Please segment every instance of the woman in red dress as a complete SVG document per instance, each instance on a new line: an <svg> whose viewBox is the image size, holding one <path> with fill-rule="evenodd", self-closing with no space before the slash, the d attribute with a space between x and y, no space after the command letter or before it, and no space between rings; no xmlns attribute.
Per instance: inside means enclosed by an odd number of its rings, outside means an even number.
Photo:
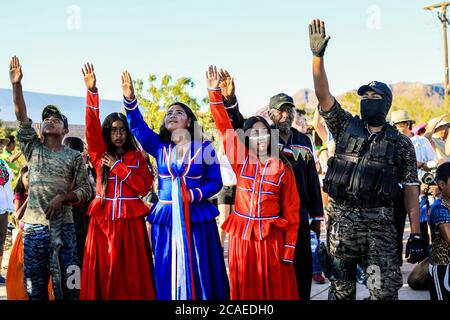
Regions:
<svg viewBox="0 0 450 320"><path fill-rule="evenodd" d="M89 155L95 169L97 178L96 187L96 197L89 206L88 215L91 217L86 241L81 281L80 299L87 300L146 300L155 299L155 294L153 280L151 251L144 218L150 211L141 199L151 191L153 178L146 161L138 147L130 130L125 115L118 113L109 114L101 126L99 118L99 101L94 70L93 66L88 64L83 68L83 75L88 90L86 114L86 137Z"/></svg>
<svg viewBox="0 0 450 320"><path fill-rule="evenodd" d="M289 300L299 299L293 262L299 224L299 211L300 201L293 172L288 162L277 156L271 145L278 145L271 140L271 129L265 118L258 116L249 118L243 126L246 133L245 143L241 142L233 128L222 100L222 95L219 87L220 77L216 68L211 66L206 74L211 110L216 126L223 138L225 150L237 178L237 187L235 201L235 210L227 219L221 227L229 234L228 260L229 264L231 299L248 300Z"/></svg>

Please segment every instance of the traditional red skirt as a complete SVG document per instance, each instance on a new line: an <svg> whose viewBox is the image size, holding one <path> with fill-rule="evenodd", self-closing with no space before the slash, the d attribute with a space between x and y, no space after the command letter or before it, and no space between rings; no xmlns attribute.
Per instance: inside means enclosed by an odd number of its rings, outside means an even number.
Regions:
<svg viewBox="0 0 450 320"><path fill-rule="evenodd" d="M284 234L283 230L272 226L268 235L262 240L245 240L240 237L230 234L229 242L228 257L230 277L231 300L295 300L299 299L295 272L293 264L288 264L282 263L282 259L284 247Z"/></svg>
<svg viewBox="0 0 450 320"><path fill-rule="evenodd" d="M144 217L125 219L118 219L113 221L98 217L92 216L90 222L86 241L81 280L80 300L150 300L155 299L152 261L150 244L145 225Z"/></svg>

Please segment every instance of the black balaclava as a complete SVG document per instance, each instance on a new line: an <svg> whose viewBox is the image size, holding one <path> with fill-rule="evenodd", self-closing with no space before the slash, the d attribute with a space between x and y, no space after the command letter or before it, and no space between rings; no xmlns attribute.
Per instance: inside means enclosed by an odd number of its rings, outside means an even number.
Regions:
<svg viewBox="0 0 450 320"><path fill-rule="evenodd" d="M391 105L391 100L385 97L382 99L362 99L360 103L360 108L362 120L366 122L370 126L376 127L383 126L386 122L386 118L390 109Z"/></svg>

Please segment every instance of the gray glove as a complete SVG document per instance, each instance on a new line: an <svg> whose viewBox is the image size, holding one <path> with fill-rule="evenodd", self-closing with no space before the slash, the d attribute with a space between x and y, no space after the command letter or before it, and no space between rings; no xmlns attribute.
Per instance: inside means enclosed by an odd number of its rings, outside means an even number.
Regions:
<svg viewBox="0 0 450 320"><path fill-rule="evenodd" d="M314 56L321 57L324 55L326 47L330 38L329 36L326 36L324 22L320 20L314 20L309 26L310 44L311 50Z"/></svg>

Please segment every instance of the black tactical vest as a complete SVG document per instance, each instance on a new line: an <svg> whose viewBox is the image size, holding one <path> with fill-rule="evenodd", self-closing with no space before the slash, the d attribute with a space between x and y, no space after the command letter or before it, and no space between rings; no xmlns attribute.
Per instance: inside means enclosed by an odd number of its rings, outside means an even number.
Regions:
<svg viewBox="0 0 450 320"><path fill-rule="evenodd" d="M328 160L328 169L324 181L324 189L335 202L351 206L358 206L369 208L389 206L399 189L400 176L395 149L400 133L387 123L383 128L381 132L370 137L362 121L355 117L350 120L350 122L346 130L337 143L335 155Z"/></svg>

